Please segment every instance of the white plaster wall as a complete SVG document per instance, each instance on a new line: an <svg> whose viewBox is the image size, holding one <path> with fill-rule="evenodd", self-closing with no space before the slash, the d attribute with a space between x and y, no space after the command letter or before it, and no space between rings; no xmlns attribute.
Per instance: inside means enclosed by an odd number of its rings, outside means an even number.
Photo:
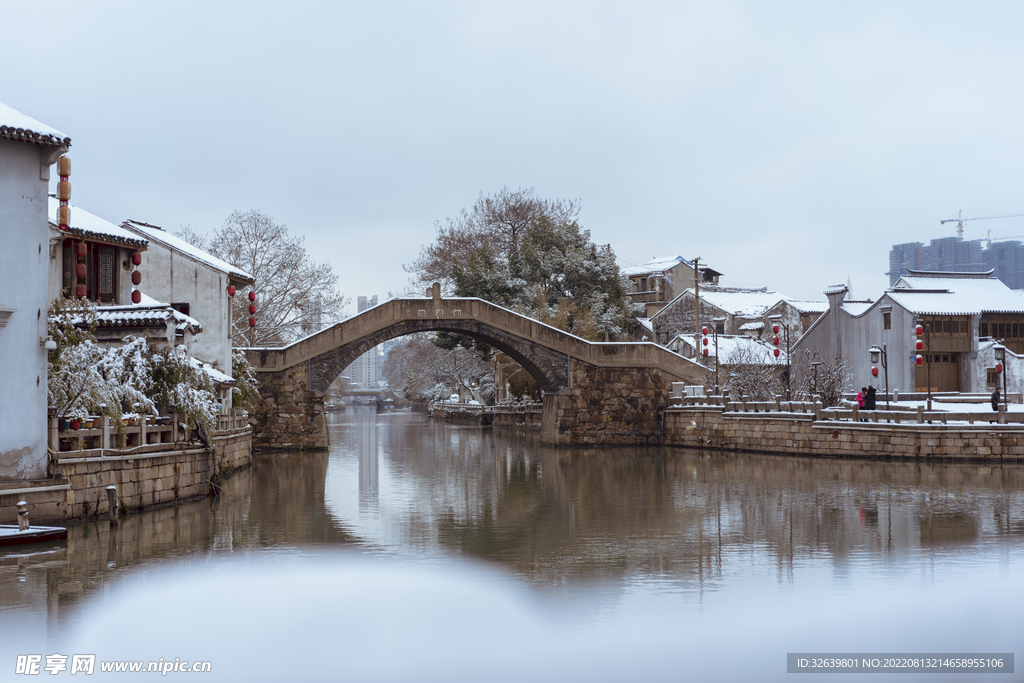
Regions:
<svg viewBox="0 0 1024 683"><path fill-rule="evenodd" d="M49 262L47 208L47 182L39 178L44 153L52 148L17 141L0 140L0 245L0 305L16 308L0 334L0 478L21 479L45 478L47 471L46 424L47 391L46 352L40 345L39 339L46 336L46 316Z"/></svg>
<svg viewBox="0 0 1024 683"><path fill-rule="evenodd" d="M227 275L151 239L147 251L143 252L141 267L142 281L139 288L153 298L168 303L188 302L190 306L189 315L198 320L203 327L203 333L191 344L190 351L195 358L212 363L216 362L219 369L227 374L231 375L230 298L227 293Z"/></svg>

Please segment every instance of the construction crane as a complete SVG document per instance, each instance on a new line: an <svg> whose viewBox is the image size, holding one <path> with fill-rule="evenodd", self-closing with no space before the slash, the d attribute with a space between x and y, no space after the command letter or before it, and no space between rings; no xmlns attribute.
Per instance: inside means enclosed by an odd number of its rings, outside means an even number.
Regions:
<svg viewBox="0 0 1024 683"><path fill-rule="evenodd" d="M957 222L957 237L962 238L963 236L963 223L966 221L980 220L997 219L1015 217L1024 217L1024 213L1009 214L989 216L984 216L968 218L963 218L962 215L963 211L961 209L958 213L958 218L952 219L941 220L939 224L944 224L953 222Z"/></svg>

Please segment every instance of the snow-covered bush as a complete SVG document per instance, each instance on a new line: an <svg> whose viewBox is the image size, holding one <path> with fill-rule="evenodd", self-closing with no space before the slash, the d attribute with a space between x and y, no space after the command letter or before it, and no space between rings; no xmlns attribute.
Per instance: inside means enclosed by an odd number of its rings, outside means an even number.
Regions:
<svg viewBox="0 0 1024 683"><path fill-rule="evenodd" d="M192 363L185 346L177 346L170 349L160 348L151 351L150 359L152 380L150 395L154 402L168 411L178 412L190 425L197 421L209 432L213 430L217 412L215 405L216 399L212 391L209 377L203 370Z"/></svg>
<svg viewBox="0 0 1024 683"><path fill-rule="evenodd" d="M241 349L235 348L232 354L232 374L235 384L232 390L233 394L232 404L238 407L249 406L259 395L258 381L253 366L249 363L245 354Z"/></svg>

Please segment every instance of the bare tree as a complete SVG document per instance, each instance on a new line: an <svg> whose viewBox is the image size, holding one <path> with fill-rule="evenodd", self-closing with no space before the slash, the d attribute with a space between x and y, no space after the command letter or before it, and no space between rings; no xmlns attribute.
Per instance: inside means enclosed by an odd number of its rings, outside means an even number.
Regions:
<svg viewBox="0 0 1024 683"><path fill-rule="evenodd" d="M768 349L757 345L744 345L736 348L723 360L723 365L728 368L728 387L733 396L747 396L750 400L763 401L774 399L782 390L781 374L785 371L785 366L771 360Z"/></svg>
<svg viewBox="0 0 1024 683"><path fill-rule="evenodd" d="M806 351L795 353L792 360L793 388L796 395L810 396L817 393L826 407L838 405L844 395L852 386L852 376L847 359L839 354L825 361L821 360L817 352ZM818 363L816 373L814 363Z"/></svg>
<svg viewBox="0 0 1024 683"><path fill-rule="evenodd" d="M399 341L389 352L382 368L382 374L393 389L403 391L409 399L418 399L430 396L433 389L440 384L452 390L459 387L469 390L476 388L486 401L493 393L493 388L491 363L482 359L476 352L459 346L449 349L442 348L433 343L434 332L407 336Z"/></svg>
<svg viewBox="0 0 1024 683"><path fill-rule="evenodd" d="M287 227L254 209L247 212L234 211L208 240L187 226L179 227L178 235L230 264L247 272L255 278L256 302L255 327L249 327L249 300L243 296L235 297L232 304L233 342L236 346L256 346L292 341L310 330L310 311L316 310L320 324L328 325L343 319L349 300L337 290L337 278L329 264L314 262L304 247L304 238L290 235Z"/></svg>

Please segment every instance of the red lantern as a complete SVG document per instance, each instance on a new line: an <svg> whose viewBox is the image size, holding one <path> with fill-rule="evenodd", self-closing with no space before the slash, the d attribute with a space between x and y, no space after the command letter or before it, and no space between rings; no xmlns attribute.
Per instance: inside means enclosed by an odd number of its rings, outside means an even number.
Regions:
<svg viewBox="0 0 1024 683"><path fill-rule="evenodd" d="M915 358L915 364L919 366L923 365L924 360L922 355L918 354L917 354Z"/></svg>
<svg viewBox="0 0 1024 683"><path fill-rule="evenodd" d="M915 329L915 334L918 336L922 336L924 333L924 329L922 325L918 324Z"/></svg>
<svg viewBox="0 0 1024 683"><path fill-rule="evenodd" d="M84 284L78 284L76 287L76 296L79 298L86 298L86 288Z"/></svg>
<svg viewBox="0 0 1024 683"><path fill-rule="evenodd" d="M256 312L256 307L254 304L250 304L249 307L249 313L251 314L255 314Z"/></svg>
<svg viewBox="0 0 1024 683"><path fill-rule="evenodd" d="M998 373L1002 373L1003 369L1003 365L1001 363L997 363L995 366L995 371L998 375Z"/></svg>
<svg viewBox="0 0 1024 683"><path fill-rule="evenodd" d="M236 289L234 285L229 285L228 290L228 294L231 298L235 295L236 291Z"/></svg>
<svg viewBox="0 0 1024 683"><path fill-rule="evenodd" d="M140 271L134 271L131 276L131 280L132 284L137 286L141 283L142 277Z"/></svg>
<svg viewBox="0 0 1024 683"><path fill-rule="evenodd" d="M774 324L772 328L773 334L778 334L780 330L780 326L778 324Z"/></svg>
<svg viewBox="0 0 1024 683"><path fill-rule="evenodd" d="M702 328L702 333L703 335L707 335L709 331L707 327L706 326Z"/></svg>
<svg viewBox="0 0 1024 683"><path fill-rule="evenodd" d="M707 346L709 342L708 337L707 339L706 337L702 339L702 342L704 346Z"/></svg>
<svg viewBox="0 0 1024 683"><path fill-rule="evenodd" d="M780 355L780 349L776 348L773 350L773 354L775 358L778 358Z"/></svg>
<svg viewBox="0 0 1024 683"><path fill-rule="evenodd" d="M709 356L709 350L706 348L704 348L702 352L705 357Z"/></svg>
<svg viewBox="0 0 1024 683"><path fill-rule="evenodd" d="M921 352L924 348L924 343L921 339L916 342L916 350Z"/></svg>
<svg viewBox="0 0 1024 683"><path fill-rule="evenodd" d="M87 252L87 246L84 242L80 242L77 244L76 251L77 255L82 257L86 256Z"/></svg>
<svg viewBox="0 0 1024 683"><path fill-rule="evenodd" d="M250 317L249 320L249 327L255 327L256 325L256 321L255 317Z"/></svg>
<svg viewBox="0 0 1024 683"><path fill-rule="evenodd" d="M877 377L878 375L878 368L874 366L871 369L871 373L873 377Z"/></svg>
<svg viewBox="0 0 1024 683"><path fill-rule="evenodd" d="M779 344L780 340L778 336L774 336L772 341L773 345L777 345L776 346Z"/></svg>
<svg viewBox="0 0 1024 683"><path fill-rule="evenodd" d="M254 291L250 291L248 294L248 299L252 302L256 301L255 300L256 296Z"/></svg>
<svg viewBox="0 0 1024 683"><path fill-rule="evenodd" d="M134 290L131 295L131 299L134 304L139 304L141 301L141 292L138 290Z"/></svg>
<svg viewBox="0 0 1024 683"><path fill-rule="evenodd" d="M80 278L85 278L87 274L87 266L83 263L79 263L76 267L76 275Z"/></svg>
<svg viewBox="0 0 1024 683"><path fill-rule="evenodd" d="M141 256L141 252L135 251L132 255L131 260L133 265L138 266L141 264L142 257Z"/></svg>

